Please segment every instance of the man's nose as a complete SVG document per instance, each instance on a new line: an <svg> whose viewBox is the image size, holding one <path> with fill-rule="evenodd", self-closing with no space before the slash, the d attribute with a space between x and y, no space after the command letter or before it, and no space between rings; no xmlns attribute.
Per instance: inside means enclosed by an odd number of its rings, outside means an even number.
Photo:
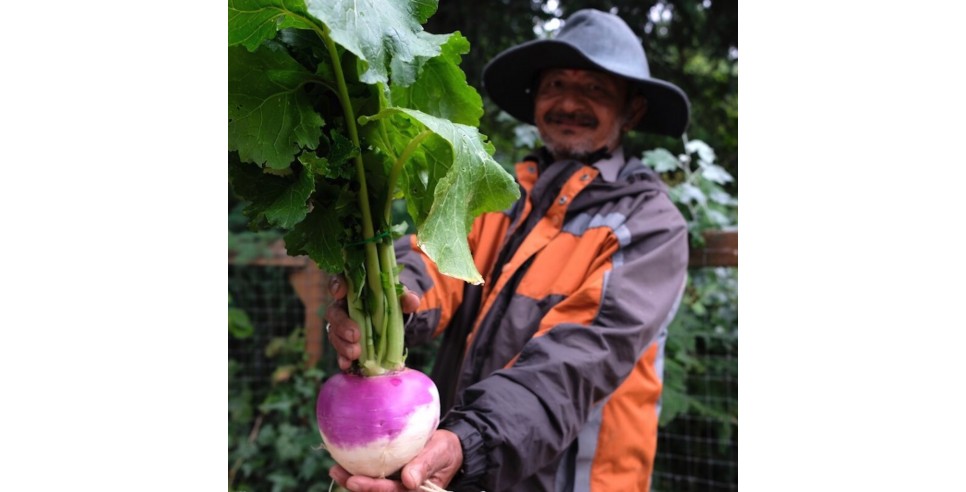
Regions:
<svg viewBox="0 0 966 492"><path fill-rule="evenodd" d="M558 100L558 108L563 111L568 112L572 112L583 108L584 107L582 94L573 90L568 90L563 92Z"/></svg>

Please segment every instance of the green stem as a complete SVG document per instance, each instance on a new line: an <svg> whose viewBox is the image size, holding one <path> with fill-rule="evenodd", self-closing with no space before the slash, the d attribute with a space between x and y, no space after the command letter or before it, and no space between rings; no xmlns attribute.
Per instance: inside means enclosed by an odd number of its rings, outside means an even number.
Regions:
<svg viewBox="0 0 966 492"><path fill-rule="evenodd" d="M405 336L401 308L398 302L390 302L388 307L389 313L389 326L385 334L380 340L379 356L385 367L391 370L398 370L404 367ZM385 222L389 223L391 219L391 208L394 191L404 165L423 141L433 133L429 130L424 130L411 140L400 156L396 159L390 172L385 203L384 214ZM382 270L387 276L387 284L384 288L386 292L394 292L395 286L399 283L395 273L396 259L393 245L391 241L385 241L380 243L378 247ZM382 127L383 121L378 123Z"/></svg>
<svg viewBox="0 0 966 492"><path fill-rule="evenodd" d="M365 311L361 298L354 294L357 288L352 281L347 275L346 280L348 289L347 304L350 318L357 323L360 328L360 343L361 351L360 358L362 362L373 359L375 355L375 351L373 347L373 337L371 321Z"/></svg>
<svg viewBox="0 0 966 492"><path fill-rule="evenodd" d="M379 254L373 239L376 234L372 222L372 213L369 206L369 189L366 184L366 171L361 153L355 156L356 173L359 184L359 208L362 213L362 236L365 242L366 258L366 284L369 289L366 307L368 312L364 322L366 326L360 325L360 331L367 332L371 335L366 338L359 361L367 375L373 375L373 368L379 365L374 348L372 337L372 324L382 327L385 320L385 295L382 285L382 277L379 261ZM321 35L332 60L332 68L335 73L335 80L338 87L339 102L345 115L346 124L352 144L361 149L355 115L339 57L339 52L331 38L327 27L323 27ZM351 304L356 291L352 290L349 294Z"/></svg>
<svg viewBox="0 0 966 492"><path fill-rule="evenodd" d="M367 285L370 289L367 306L372 322L377 326L383 326L385 314L385 296L381 283L380 263L376 246L373 241L375 234L369 203L369 199L364 164L360 153L354 158L359 186L359 204L362 215L363 236L365 243ZM351 141L357 148L361 148L356 121L354 113L336 45L329 35L327 27L323 27L321 35L330 55L338 89L338 97L344 113L346 125ZM359 359L364 368L371 368L372 364L379 361Z"/></svg>
<svg viewBox="0 0 966 492"><path fill-rule="evenodd" d="M388 302L388 325L384 335L380 341L380 351L382 355L382 342L386 339L385 356L380 355L384 367L389 370L402 370L405 364L404 357L405 346L404 341L405 330L399 299L394 296L395 302ZM399 283L395 273L396 260L392 241L387 240L380 243L378 247L382 264L383 271L387 272L386 279L386 292L395 293L395 286Z"/></svg>
<svg viewBox="0 0 966 492"><path fill-rule="evenodd" d="M398 280L395 274L396 262L392 240L386 239L375 242L375 230L370 207L363 160L361 154L354 157L359 184L359 204L362 216L366 258L365 262L366 272L366 303L351 299L357 290L350 290L350 313L363 329L363 355L359 358L365 375L379 374L387 370L399 370L404 368L404 330L401 308L395 290ZM329 36L327 28L323 27L321 34L329 52L338 89L337 94L343 109L350 138L354 145L361 149L357 123L351 103L336 45ZM417 135L395 161L389 174L385 206L382 223L387 225L390 221L392 198L403 166L419 146L432 132L426 130ZM379 129L388 146L388 137L381 121ZM380 92L380 110L385 105L384 94ZM378 342L374 342L374 335L378 335Z"/></svg>
<svg viewBox="0 0 966 492"><path fill-rule="evenodd" d="M394 191L402 169L404 164L418 147L420 143L433 133L429 130L424 130L415 137L410 142L399 157L395 161L389 175L388 184L388 192L386 198L384 210L385 223L389 223L391 219L391 211ZM382 126L384 122L380 121L378 125Z"/></svg>

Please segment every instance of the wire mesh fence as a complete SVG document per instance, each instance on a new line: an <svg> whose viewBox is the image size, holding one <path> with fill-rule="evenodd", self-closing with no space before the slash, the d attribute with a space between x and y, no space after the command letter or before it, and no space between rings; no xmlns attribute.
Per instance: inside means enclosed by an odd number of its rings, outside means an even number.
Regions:
<svg viewBox="0 0 966 492"><path fill-rule="evenodd" d="M277 257L229 261L229 354L228 447L229 491L300 491L317 492L329 490L328 470L334 463L322 447L314 416L317 391L327 374L337 372L332 351L321 339L321 312L329 300L321 287L323 280L311 264ZM665 395L662 401L662 418L652 491L737 491L737 270L733 268L692 269L689 291L670 330L665 367ZM412 367L430 366L433 348L413 348L407 360Z"/></svg>

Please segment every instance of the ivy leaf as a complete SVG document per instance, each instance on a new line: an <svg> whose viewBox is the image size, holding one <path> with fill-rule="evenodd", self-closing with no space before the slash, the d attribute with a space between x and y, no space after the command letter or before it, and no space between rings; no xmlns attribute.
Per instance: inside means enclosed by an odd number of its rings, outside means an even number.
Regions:
<svg viewBox="0 0 966 492"><path fill-rule="evenodd" d="M228 307L228 326L229 334L236 338L241 339L247 338L253 335L254 331L254 327L251 322L246 312L239 308L233 307Z"/></svg>
<svg viewBox="0 0 966 492"><path fill-rule="evenodd" d="M437 4L436 0L307 0L307 11L328 26L332 40L357 56L366 66L359 80L368 84L387 83L391 76L393 84L403 86L410 85L415 81L422 66L428 59L438 56L449 35L436 35L425 32L421 26L436 10Z"/></svg>
<svg viewBox="0 0 966 492"><path fill-rule="evenodd" d="M305 9L305 4L303 0L228 0L228 46L242 45L250 51L255 51L264 41L274 38L278 30L290 27L302 29L313 29L313 24Z"/></svg>
<svg viewBox="0 0 966 492"><path fill-rule="evenodd" d="M405 170L408 182L426 182L425 188L432 191L433 200L429 210L409 210L417 228L417 240L421 248L444 274L476 284L482 283L483 279L476 269L466 239L475 216L487 212L507 209L519 196L519 189L512 177L492 158L493 146L485 142L476 128L451 122L416 110L391 107L374 118L391 118L391 124L382 124L388 133L396 132L398 119L409 120L436 134L423 142L432 152L425 152L424 156L436 156L424 169L408 163ZM394 145L400 145L409 139L403 138L394 139ZM399 155L403 149L395 148L392 153Z"/></svg>
<svg viewBox="0 0 966 492"><path fill-rule="evenodd" d="M656 171L660 173L676 170L680 166L680 161L669 151L660 147L659 149L648 151L643 153L642 162Z"/></svg>
<svg viewBox="0 0 966 492"><path fill-rule="evenodd" d="M442 48L441 55L428 61L425 65L419 77L412 85L405 87L393 86L391 94L394 105L418 110L431 115L469 126L478 126L483 113L482 100L478 92L467 84L464 72L460 69L461 55L468 53L470 48L469 41L457 32L452 34Z"/></svg>
<svg viewBox="0 0 966 492"><path fill-rule="evenodd" d="M249 52L238 46L229 48L228 101L228 138L229 150L238 150L241 160L280 169L288 167L302 148L313 149L317 147L324 121L312 107L308 97L300 88L314 76L288 55L282 47L270 42L254 52Z"/></svg>

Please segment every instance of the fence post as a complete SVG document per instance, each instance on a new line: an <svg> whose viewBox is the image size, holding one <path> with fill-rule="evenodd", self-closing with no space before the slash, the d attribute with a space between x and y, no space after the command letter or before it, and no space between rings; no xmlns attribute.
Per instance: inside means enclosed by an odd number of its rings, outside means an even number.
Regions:
<svg viewBox="0 0 966 492"><path fill-rule="evenodd" d="M689 254L689 267L694 268L723 266L728 267L738 267L738 231L705 231L703 235L705 240L704 246L700 247L691 246Z"/></svg>
<svg viewBox="0 0 966 492"><path fill-rule="evenodd" d="M307 261L304 266L292 270L289 276L289 280L304 307L305 347L308 356L306 363L308 367L314 366L322 357L324 322L320 314L321 309L329 300L329 295L325 287L327 280L325 273L320 270L313 261Z"/></svg>

